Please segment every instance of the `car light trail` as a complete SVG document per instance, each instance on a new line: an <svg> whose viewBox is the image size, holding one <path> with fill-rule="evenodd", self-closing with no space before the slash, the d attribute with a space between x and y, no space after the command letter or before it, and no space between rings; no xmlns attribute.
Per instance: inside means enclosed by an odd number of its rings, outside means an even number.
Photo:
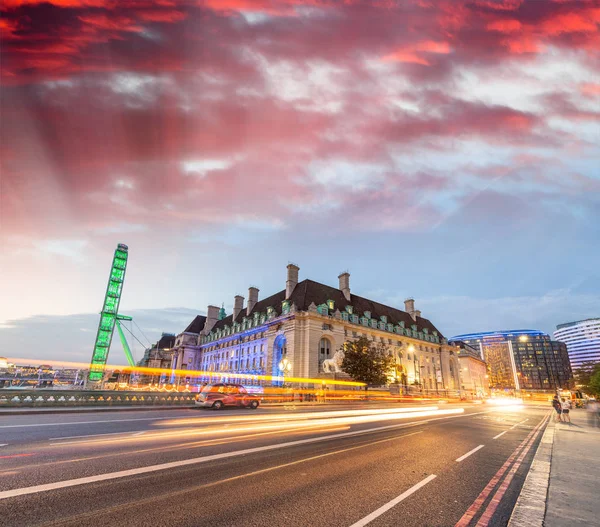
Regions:
<svg viewBox="0 0 600 527"><path fill-rule="evenodd" d="M136 444L146 443L158 440L180 440L184 438L227 436L233 438L237 434L274 431L279 433L292 431L307 430L315 432L322 432L335 427L346 427L383 421L391 421L419 417L431 417L462 414L465 408L439 410L434 408L429 410L415 409L419 411L402 411L345 416L323 418L315 416L311 419L294 420L283 414L280 423L271 417L270 422L256 424L251 417L244 423L240 423L233 427L215 426L209 426L199 429L187 429L176 428L166 431L150 431L142 436L132 435L136 432L124 432L122 437L112 436L108 438L93 436L88 440L84 438L77 441L53 441L52 444L58 446L69 445L105 445L117 443L131 443Z"/></svg>

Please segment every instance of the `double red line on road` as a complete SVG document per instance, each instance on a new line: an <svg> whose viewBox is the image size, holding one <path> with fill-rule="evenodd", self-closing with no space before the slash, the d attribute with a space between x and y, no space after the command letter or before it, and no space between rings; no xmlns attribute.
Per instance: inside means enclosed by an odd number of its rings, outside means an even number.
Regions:
<svg viewBox="0 0 600 527"><path fill-rule="evenodd" d="M547 422L550 412L547 413L538 424L515 450L486 486L473 503L457 523L454 527L467 527L480 510L485 502L511 465L512 467L505 479L495 492L490 502L475 527L485 527L489 525L491 519L515 474L530 450L537 437Z"/></svg>

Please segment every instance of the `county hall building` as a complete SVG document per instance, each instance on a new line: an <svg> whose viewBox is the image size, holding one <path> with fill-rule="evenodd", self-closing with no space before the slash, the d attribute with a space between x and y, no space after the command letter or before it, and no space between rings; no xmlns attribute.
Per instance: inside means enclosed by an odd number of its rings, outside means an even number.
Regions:
<svg viewBox="0 0 600 527"><path fill-rule="evenodd" d="M286 357L292 368L285 375L297 377L327 379L333 375L323 372L323 363L343 347L344 342L364 336L376 342L385 344L395 359L396 367L390 372L389 381L419 386L428 391L460 390L459 364L457 351L428 319L422 317L420 310L415 310L413 299L405 300L405 311L364 298L352 293L350 287L350 274L346 272L339 275L337 288L306 279L299 282L299 266L288 264L285 289L263 299L259 299L259 288L249 287L246 306L242 296L235 296L232 314L226 316L225 309L210 305L205 316L198 315L183 332L176 336L172 364L173 369L211 372L210 379L252 385L270 384L256 377L262 375L280 376L279 363ZM205 376L199 378L191 374L192 381L210 380ZM251 376L243 379L235 376L240 374Z"/></svg>

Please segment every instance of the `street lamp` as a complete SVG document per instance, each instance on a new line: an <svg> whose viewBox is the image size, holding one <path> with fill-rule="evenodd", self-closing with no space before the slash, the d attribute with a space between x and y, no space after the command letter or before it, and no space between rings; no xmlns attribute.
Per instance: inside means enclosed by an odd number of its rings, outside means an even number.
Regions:
<svg viewBox="0 0 600 527"><path fill-rule="evenodd" d="M279 363L278 366L283 378L282 384L282 388L285 388L285 374L290 372L292 368L292 363L287 358L283 358Z"/></svg>
<svg viewBox="0 0 600 527"><path fill-rule="evenodd" d="M278 365L278 369L282 372L282 375L284 378L283 384L285 384L285 374L290 372L292 368L292 363L287 358L283 358L279 363Z"/></svg>

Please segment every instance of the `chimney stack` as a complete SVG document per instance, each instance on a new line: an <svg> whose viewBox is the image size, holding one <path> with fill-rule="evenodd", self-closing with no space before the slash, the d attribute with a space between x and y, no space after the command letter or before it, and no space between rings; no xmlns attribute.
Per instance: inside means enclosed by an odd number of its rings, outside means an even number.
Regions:
<svg viewBox="0 0 600 527"><path fill-rule="evenodd" d="M287 270L286 293L286 300L290 298L295 288L298 283L298 279L299 267L296 265L291 263L287 265Z"/></svg>
<svg viewBox="0 0 600 527"><path fill-rule="evenodd" d="M207 318L203 330L203 334L207 335L212 329L218 320L219 314L219 308L216 306L209 305L207 309Z"/></svg>
<svg viewBox="0 0 600 527"><path fill-rule="evenodd" d="M416 317L421 317L421 311L419 310L415 310L414 313L414 318L416 321Z"/></svg>
<svg viewBox="0 0 600 527"><path fill-rule="evenodd" d="M239 314L243 309L244 297L240 295L236 295L234 298L233 317L231 322L235 322Z"/></svg>
<svg viewBox="0 0 600 527"><path fill-rule="evenodd" d="M416 320L416 314L414 306L414 300L413 298L409 298L404 301L405 305L405 311L414 319L412 320Z"/></svg>
<svg viewBox="0 0 600 527"><path fill-rule="evenodd" d="M339 282L339 289L343 292L345 299L349 302L351 301L350 288L349 282L350 276L349 272L345 271L338 276Z"/></svg>
<svg viewBox="0 0 600 527"><path fill-rule="evenodd" d="M248 299L247 312L247 316L250 316L251 313L258 300L259 289L257 287L251 286L248 291Z"/></svg>

